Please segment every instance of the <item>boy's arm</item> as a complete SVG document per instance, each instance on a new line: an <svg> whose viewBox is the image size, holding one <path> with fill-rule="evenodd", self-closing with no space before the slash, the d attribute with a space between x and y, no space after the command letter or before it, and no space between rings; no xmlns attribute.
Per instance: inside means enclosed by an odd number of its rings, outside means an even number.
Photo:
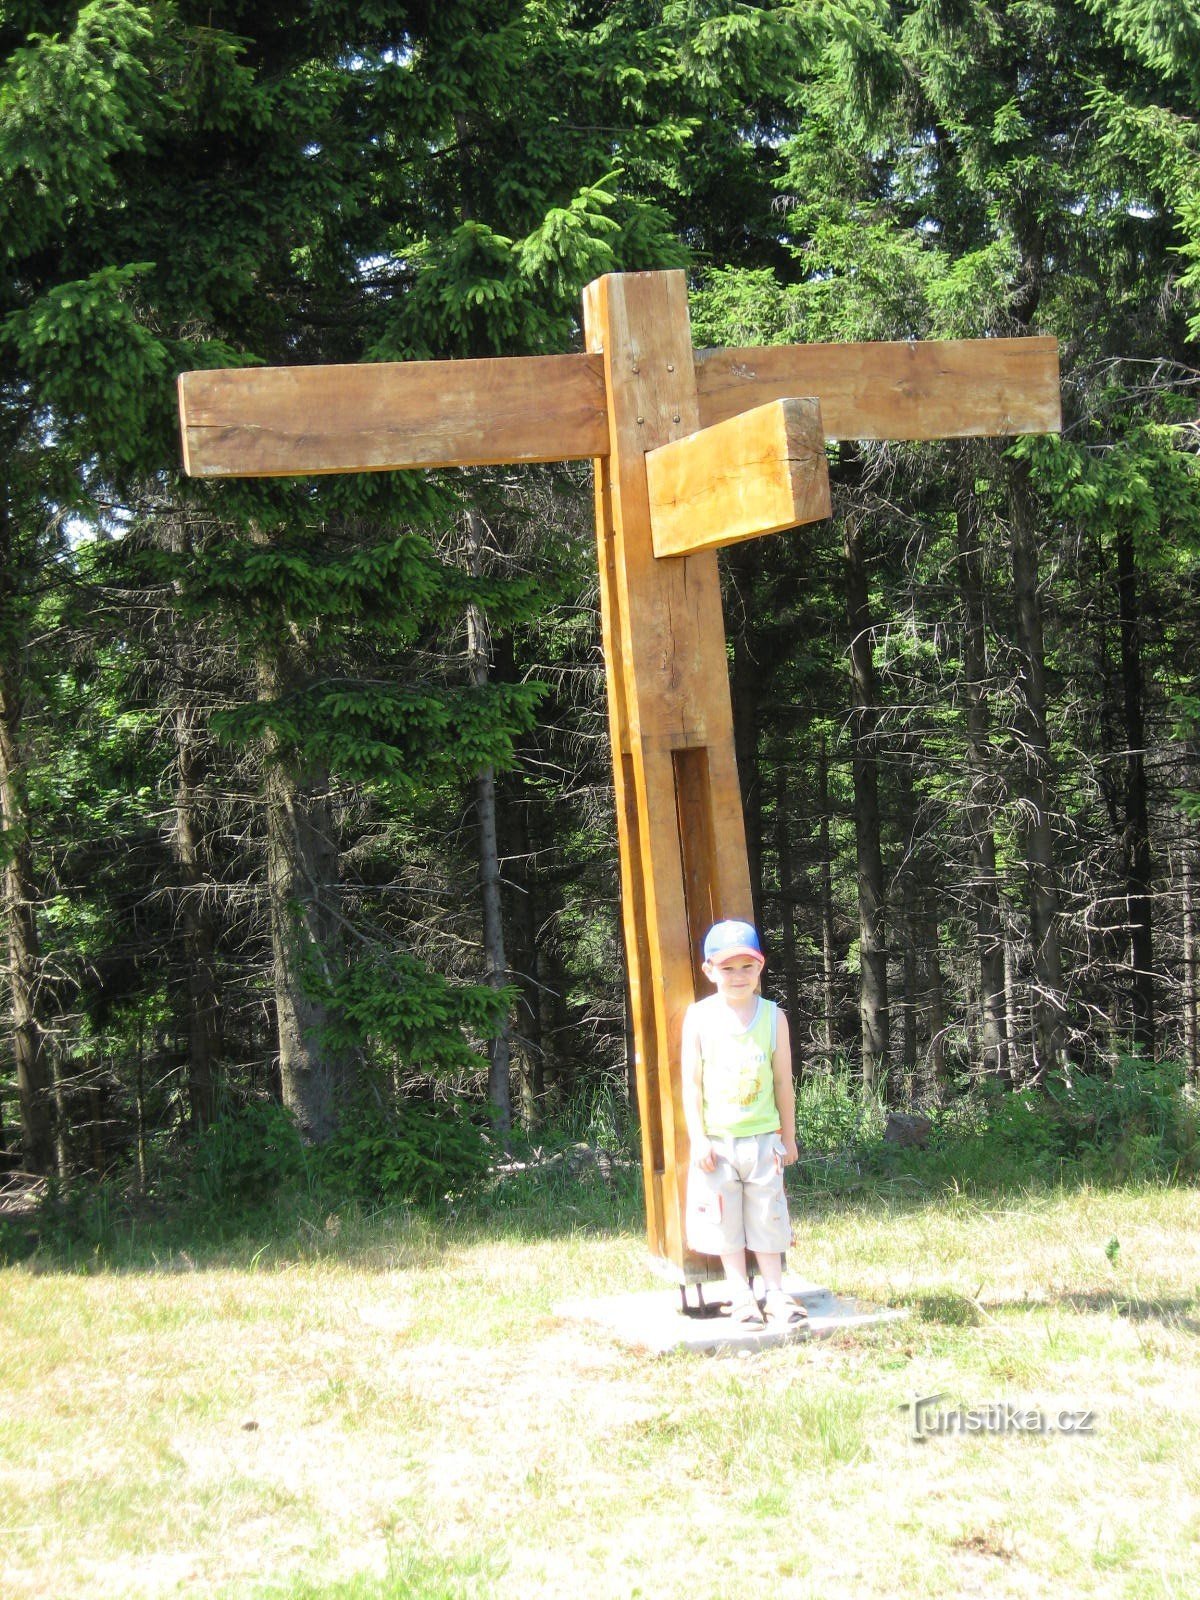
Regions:
<svg viewBox="0 0 1200 1600"><path fill-rule="evenodd" d="M791 1165L799 1159L796 1135L795 1100L789 1026L785 1015L780 1009L777 1013L776 1043L772 1061L775 1102L780 1117L781 1133L785 1149L784 1165Z"/></svg>
<svg viewBox="0 0 1200 1600"><path fill-rule="evenodd" d="M715 1152L704 1130L703 1113L702 1062L693 1013L693 1007L689 1007L684 1017L681 1048L681 1080L683 1107L689 1136L691 1161L705 1171L712 1171L716 1163Z"/></svg>

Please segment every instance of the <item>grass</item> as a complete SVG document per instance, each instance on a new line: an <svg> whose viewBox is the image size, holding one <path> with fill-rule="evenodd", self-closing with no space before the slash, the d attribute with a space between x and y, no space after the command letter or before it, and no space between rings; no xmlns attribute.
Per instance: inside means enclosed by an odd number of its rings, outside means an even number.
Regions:
<svg viewBox="0 0 1200 1600"><path fill-rule="evenodd" d="M1200 1191L1157 1185L923 1194L905 1185L870 1182L852 1194L800 1197L792 1269L847 1295L908 1308L905 1321L739 1359L641 1356L554 1314L558 1301L650 1286L629 1198L598 1186L561 1186L551 1215L532 1178L491 1203L439 1222L399 1211L368 1218L350 1214L220 1246L163 1249L148 1235L68 1270L38 1254L0 1273L0 1592L8 1598L209 1595L225 1600L393 1600L399 1597L663 1596L729 1585L793 1597L1060 1596L1158 1600L1192 1593L1200 1552ZM947 1408L1002 1403L1095 1411L1091 1435L910 1437L906 1401L937 1393Z"/></svg>

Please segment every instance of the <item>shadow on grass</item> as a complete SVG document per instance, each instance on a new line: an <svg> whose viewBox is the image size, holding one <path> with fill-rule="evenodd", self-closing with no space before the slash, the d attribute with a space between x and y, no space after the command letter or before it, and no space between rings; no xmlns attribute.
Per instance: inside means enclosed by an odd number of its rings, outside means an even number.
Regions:
<svg viewBox="0 0 1200 1600"><path fill-rule="evenodd" d="M980 1327L999 1313L1041 1313L1051 1308L1061 1308L1077 1314L1109 1312L1132 1322L1153 1323L1200 1337L1200 1321L1192 1314L1196 1303L1193 1297L1147 1298L1123 1294L1115 1291L1067 1292L1042 1297L1001 1300L988 1299L982 1306L969 1296L950 1292L917 1292L893 1294L890 1298L892 1304L909 1308L918 1321L945 1327Z"/></svg>
<svg viewBox="0 0 1200 1600"><path fill-rule="evenodd" d="M973 1327L980 1325L986 1320L979 1307L967 1296L951 1292L920 1292L907 1294L894 1294L888 1298L893 1305L909 1307L919 1321L940 1326Z"/></svg>
<svg viewBox="0 0 1200 1600"><path fill-rule="evenodd" d="M1125 1320L1137 1323L1155 1323L1168 1328L1181 1330L1200 1337L1200 1320L1194 1314L1196 1307L1196 1297L1144 1297L1114 1290L1075 1292L1066 1291L1039 1298L988 1302L988 1312L1015 1312L1038 1313L1050 1308L1062 1308L1075 1313L1112 1313Z"/></svg>

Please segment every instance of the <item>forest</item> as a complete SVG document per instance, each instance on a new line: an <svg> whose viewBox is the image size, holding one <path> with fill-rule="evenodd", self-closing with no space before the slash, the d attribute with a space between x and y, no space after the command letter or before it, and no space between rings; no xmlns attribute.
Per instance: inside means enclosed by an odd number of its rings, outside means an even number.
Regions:
<svg viewBox="0 0 1200 1600"><path fill-rule="evenodd" d="M722 556L738 763L770 991L790 1015L798 1079L854 1083L883 1106L918 1109L1142 1072L1186 1094L1200 1075L1200 7L1196 0L503 0L40 4L0 6L0 761L4 932L0 1158L10 1171L63 1183L113 1177L143 1190L207 1139L276 1182L293 1129L349 1190L407 1197L436 1192L519 1136L633 1115L590 472L585 465L265 480L190 481L181 473L175 379L191 369L554 353L581 349L580 290L606 271L685 268L696 346L1045 335L1061 342L1063 434L926 444L831 444L833 517Z"/></svg>

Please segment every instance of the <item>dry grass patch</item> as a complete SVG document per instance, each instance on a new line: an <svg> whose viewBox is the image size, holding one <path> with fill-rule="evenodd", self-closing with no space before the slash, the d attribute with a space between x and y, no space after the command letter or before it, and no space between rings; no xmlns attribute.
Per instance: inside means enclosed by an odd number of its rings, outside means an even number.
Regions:
<svg viewBox="0 0 1200 1600"><path fill-rule="evenodd" d="M1010 1202L860 1200L803 1212L794 1267L844 1293L912 1308L904 1322L735 1360L640 1356L553 1316L560 1299L647 1287L640 1240L631 1234L512 1237L495 1224L352 1223L184 1267L174 1258L137 1273L74 1275L11 1269L0 1284L0 1482L3 1510L0 1592L19 1600L206 1594L246 1600L380 1600L393 1596L655 1596L732 1580L787 1596L1073 1596L1149 1600L1189 1592L1200 1544L1200 1472L1197 1467L1200 1196L1190 1191L1041 1194ZM911 1438L905 1401L936 1393L962 1409L995 1402L1095 1410L1093 1434Z"/></svg>

